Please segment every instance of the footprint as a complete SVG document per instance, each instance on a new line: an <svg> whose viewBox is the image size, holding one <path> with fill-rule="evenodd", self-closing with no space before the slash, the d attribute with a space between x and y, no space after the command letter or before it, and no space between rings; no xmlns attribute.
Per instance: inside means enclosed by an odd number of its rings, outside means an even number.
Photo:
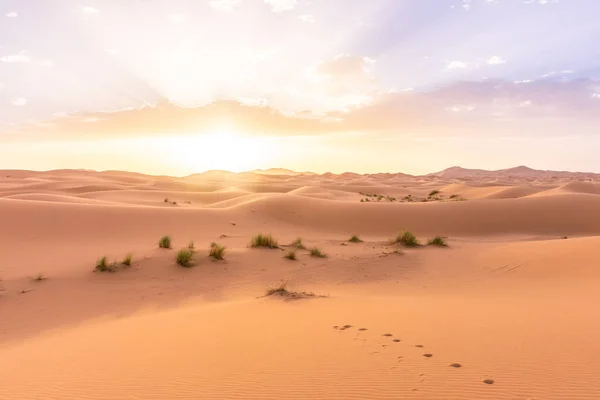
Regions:
<svg viewBox="0 0 600 400"><path fill-rule="evenodd" d="M365 331L368 329L366 328L360 328L357 330L361 331Z"/></svg>
<svg viewBox="0 0 600 400"><path fill-rule="evenodd" d="M402 341L399 339L393 339L393 342L397 342L395 343Z"/></svg>
<svg viewBox="0 0 600 400"><path fill-rule="evenodd" d="M434 355L430 353L426 353L422 355L427 358L430 358Z"/></svg>
<svg viewBox="0 0 600 400"><path fill-rule="evenodd" d="M415 345L415 347L419 348L423 348L424 346L420 344L416 344L418 345Z"/></svg>
<svg viewBox="0 0 600 400"><path fill-rule="evenodd" d="M459 363L453 363L449 365L451 367L456 368L460 368L463 366Z"/></svg>
<svg viewBox="0 0 600 400"><path fill-rule="evenodd" d="M386 333L382 335L385 337L389 337L393 336L393 335L389 333Z"/></svg>
<svg viewBox="0 0 600 400"><path fill-rule="evenodd" d="M339 329L339 326L335 325L334 327L333 325L333 329Z"/></svg>
<svg viewBox="0 0 600 400"><path fill-rule="evenodd" d="M484 378L483 383L488 384L494 384L494 380L492 379L485 379Z"/></svg>

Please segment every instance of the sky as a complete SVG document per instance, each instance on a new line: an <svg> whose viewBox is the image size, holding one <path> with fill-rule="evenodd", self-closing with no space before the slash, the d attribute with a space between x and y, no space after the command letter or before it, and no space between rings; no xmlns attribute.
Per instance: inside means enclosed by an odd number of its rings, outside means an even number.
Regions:
<svg viewBox="0 0 600 400"><path fill-rule="evenodd" d="M237 171L275 167L322 172L399 172L423 174L458 165L470 168L500 169L521 165L542 169L600 172L600 23L600 1L591 0L0 0L0 169L46 170L68 168L135 171L153 174L183 175L214 169Z"/></svg>

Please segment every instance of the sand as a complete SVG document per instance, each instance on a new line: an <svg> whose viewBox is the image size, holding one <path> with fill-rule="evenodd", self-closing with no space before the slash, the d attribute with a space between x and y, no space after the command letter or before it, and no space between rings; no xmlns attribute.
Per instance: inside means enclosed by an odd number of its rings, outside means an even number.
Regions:
<svg viewBox="0 0 600 400"><path fill-rule="evenodd" d="M0 399L472 399L600 399L600 333L598 248L600 244L600 179L594 175L531 170L521 167L497 172L450 169L443 173L417 177L400 174L315 174L276 170L234 174L219 171L179 178L112 171L0 171ZM389 243L396 233L408 228L423 243L435 235L445 236L449 246L406 248ZM93 272L96 261L103 256L118 261L131 252L133 263L114 272ZM325 258L310 257L307 250L298 250L295 262L282 257L297 237L327 254ZM264 297L265 289L284 280L290 291L315 293L302 298ZM254 249L249 246L251 237L260 231L276 236L282 249ZM186 269L175 264L175 253L192 241L195 245L195 266ZM223 262L207 257L211 241L228 247ZM174 249L158 249L158 238L171 234ZM352 234L360 235L361 243L348 243Z"/></svg>

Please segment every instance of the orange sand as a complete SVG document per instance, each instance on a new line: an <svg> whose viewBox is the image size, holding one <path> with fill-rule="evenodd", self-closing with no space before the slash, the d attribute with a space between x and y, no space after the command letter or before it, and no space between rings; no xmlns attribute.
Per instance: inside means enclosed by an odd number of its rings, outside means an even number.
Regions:
<svg viewBox="0 0 600 400"><path fill-rule="evenodd" d="M298 174L283 170L236 174L218 171L181 178L147 176L133 173L67 170L42 172L0 170L0 399L370 399L600 399L600 333L598 249L600 245L600 179L594 175L534 171L521 167L493 173L455 169L420 178L399 174ZM301 236L308 247L319 246L329 257L312 258L302 249L296 261L285 260L282 249L250 249L249 239L258 232L271 232L283 245ZM396 252L388 240L404 228L413 231L422 242L435 235L448 236L449 248L419 247ZM267 286L288 279L290 288L329 296L292 300L262 296ZM113 273L92 272L97 258L120 259L133 252L133 265ZM192 239L196 246L195 267L188 269L175 265L175 253ZM417 202L361 201L363 192L401 198L410 194ZM226 261L211 261L207 249L212 241L227 246ZM157 242L164 233L173 236L173 250L158 249ZM432 190L441 190L438 201L421 202ZM363 243L346 243L352 233L361 236ZM39 273L48 279L32 280Z"/></svg>

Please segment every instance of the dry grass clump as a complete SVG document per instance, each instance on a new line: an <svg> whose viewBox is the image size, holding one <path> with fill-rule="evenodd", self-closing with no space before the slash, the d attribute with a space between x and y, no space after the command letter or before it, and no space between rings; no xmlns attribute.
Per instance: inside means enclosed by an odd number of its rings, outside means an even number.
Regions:
<svg viewBox="0 0 600 400"><path fill-rule="evenodd" d="M195 249L195 244L193 240L189 242L188 245L188 249L193 250Z"/></svg>
<svg viewBox="0 0 600 400"><path fill-rule="evenodd" d="M47 277L41 273L39 273L35 275L31 278L34 281L42 281L47 279Z"/></svg>
<svg viewBox="0 0 600 400"><path fill-rule="evenodd" d="M428 245L436 246L441 247L447 247L447 244L444 238L440 236L436 236L428 241Z"/></svg>
<svg viewBox="0 0 600 400"><path fill-rule="evenodd" d="M288 281L282 281L277 284L269 286L265 292L265 297L274 296L282 297L286 299L297 299L317 297L327 297L323 295L318 295L313 292L302 292L292 291L288 289Z"/></svg>
<svg viewBox="0 0 600 400"><path fill-rule="evenodd" d="M131 266L132 262L132 254L127 254L122 261L121 264L127 267Z"/></svg>
<svg viewBox="0 0 600 400"><path fill-rule="evenodd" d="M159 239L159 248L170 249L171 247L171 237L167 235L164 236Z"/></svg>
<svg viewBox="0 0 600 400"><path fill-rule="evenodd" d="M354 236L351 236L349 240L348 241L348 242L355 243L359 243L364 242L356 235L352 235Z"/></svg>
<svg viewBox="0 0 600 400"><path fill-rule="evenodd" d="M193 251L189 249L183 249L179 250L176 256L176 263L181 266L184 267L189 268L193 266Z"/></svg>
<svg viewBox="0 0 600 400"><path fill-rule="evenodd" d="M292 247L294 247L298 249L304 249L306 248L303 243L302 238L299 237L295 239L296 240L289 245Z"/></svg>
<svg viewBox="0 0 600 400"><path fill-rule="evenodd" d="M296 254L296 250L290 250L288 251L287 251L284 257L287 259L291 260L295 260L297 259Z"/></svg>
<svg viewBox="0 0 600 400"><path fill-rule="evenodd" d="M226 247L213 242L210 247L209 256L212 257L217 260L224 260L224 256L226 249Z"/></svg>
<svg viewBox="0 0 600 400"><path fill-rule="evenodd" d="M278 248L278 243L277 241L272 235L259 233L252 238L251 245L254 248L264 247L274 249L274 248Z"/></svg>
<svg viewBox="0 0 600 400"><path fill-rule="evenodd" d="M96 263L95 267L95 271L102 272L114 272L118 269L117 268L115 263L109 263L106 256L102 256Z"/></svg>
<svg viewBox="0 0 600 400"><path fill-rule="evenodd" d="M309 250L311 258L312 257L325 258L326 256L326 254L322 252L319 248L315 247L314 247Z"/></svg>
<svg viewBox="0 0 600 400"><path fill-rule="evenodd" d="M415 247L419 246L419 244L415 235L408 231L403 232L399 233L398 234L393 242L401 244L407 247Z"/></svg>

